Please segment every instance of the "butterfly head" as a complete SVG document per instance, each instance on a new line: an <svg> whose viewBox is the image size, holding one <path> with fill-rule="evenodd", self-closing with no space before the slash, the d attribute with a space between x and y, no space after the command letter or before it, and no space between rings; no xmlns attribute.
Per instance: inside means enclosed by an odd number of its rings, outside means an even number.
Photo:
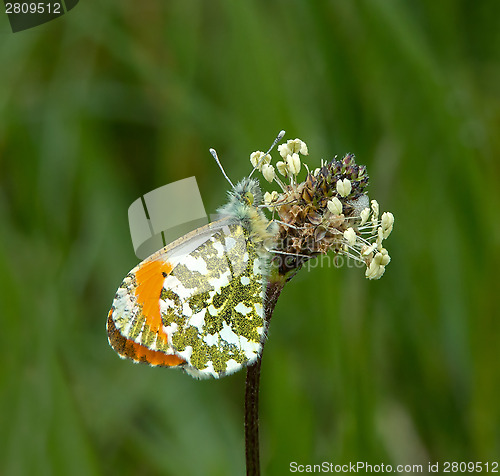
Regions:
<svg viewBox="0 0 500 476"><path fill-rule="evenodd" d="M240 223L248 230L254 243L263 250L272 247L277 230L273 223L270 224L260 207L263 197L258 180L246 177L236 184L231 191L228 192L228 202L222 207L217 210L222 216L228 216Z"/></svg>
<svg viewBox="0 0 500 476"><path fill-rule="evenodd" d="M262 203L263 197L258 180L246 177L236 184L228 193L228 201L223 207L219 208L218 212L223 215L229 215L239 219L243 219L250 214L257 213L264 217L263 213L259 209L259 205Z"/></svg>
<svg viewBox="0 0 500 476"><path fill-rule="evenodd" d="M229 197L230 201L233 200L242 204L245 206L258 207L262 203L263 197L258 180L249 178L248 177L243 179L235 185L234 189L229 192Z"/></svg>

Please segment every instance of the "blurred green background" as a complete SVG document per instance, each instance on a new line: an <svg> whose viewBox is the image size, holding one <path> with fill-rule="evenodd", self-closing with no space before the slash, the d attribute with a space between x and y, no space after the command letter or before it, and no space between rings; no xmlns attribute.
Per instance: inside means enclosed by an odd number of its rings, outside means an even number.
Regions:
<svg viewBox="0 0 500 476"><path fill-rule="evenodd" d="M128 228L127 208L137 197L160 186L195 174L209 214L224 202L227 184L207 150L215 147L233 181L250 173L249 152L267 147L281 128L308 143L312 168L322 159L353 152L371 176L370 196L396 216L395 230L386 245L393 259L381 281L368 282L360 269L324 267L302 272L285 288L274 314L265 351L261 387L261 456L264 475L288 474L289 463L354 462L401 464L454 461L492 461L500 459L500 324L498 306L500 142L500 2L460 0L250 1L83 1L67 15L34 29L12 35L5 14L0 19L0 410L0 475L244 475L243 409L244 371L220 381L197 381L179 372L122 362L107 345L105 319L120 280L136 263Z"/></svg>

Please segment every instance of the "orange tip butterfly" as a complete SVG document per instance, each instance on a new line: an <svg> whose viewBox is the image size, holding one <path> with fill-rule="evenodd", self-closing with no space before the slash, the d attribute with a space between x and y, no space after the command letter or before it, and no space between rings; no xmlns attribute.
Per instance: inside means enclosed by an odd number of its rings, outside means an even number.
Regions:
<svg viewBox="0 0 500 476"><path fill-rule="evenodd" d="M276 223L269 221L262 211L262 194L258 180L246 177L234 186L225 173L215 152L210 150L232 188L228 193L228 202L218 210L220 219L193 231L154 253L129 272L118 289L108 316L107 325L108 339L111 346L121 357L156 366L177 367L198 378L218 378L231 374L256 361L261 352L266 333L264 311L269 270L277 231ZM281 131L266 155L285 134Z"/></svg>

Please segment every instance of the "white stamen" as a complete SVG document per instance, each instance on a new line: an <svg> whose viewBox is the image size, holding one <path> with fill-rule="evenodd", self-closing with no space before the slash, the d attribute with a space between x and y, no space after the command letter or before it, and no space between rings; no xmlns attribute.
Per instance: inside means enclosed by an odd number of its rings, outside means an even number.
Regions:
<svg viewBox="0 0 500 476"><path fill-rule="evenodd" d="M339 215L341 214L343 209L342 204L338 198L334 196L334 198L328 201L327 203L327 207L330 212L335 215Z"/></svg>
<svg viewBox="0 0 500 476"><path fill-rule="evenodd" d="M273 166L268 164L264 164L262 167L262 173L264 177L268 182L272 182L274 180L275 176L275 171Z"/></svg>
<svg viewBox="0 0 500 476"><path fill-rule="evenodd" d="M362 226L366 223L368 219L370 214L370 209L368 208L364 208L360 214L361 220L360 226Z"/></svg>
<svg viewBox="0 0 500 476"><path fill-rule="evenodd" d="M288 167L288 169L293 175L297 175L300 171L301 166L301 162L298 154L294 153L293 155L288 155L286 159Z"/></svg>
<svg viewBox="0 0 500 476"><path fill-rule="evenodd" d="M338 180L336 184L336 188L338 193L343 197L344 197L348 196L351 192L352 186L351 187L351 183L348 179L344 179L342 180Z"/></svg>
<svg viewBox="0 0 500 476"><path fill-rule="evenodd" d="M344 238L347 242L349 245L354 246L354 245L356 242L356 238L357 236L353 228L351 227L344 232Z"/></svg>

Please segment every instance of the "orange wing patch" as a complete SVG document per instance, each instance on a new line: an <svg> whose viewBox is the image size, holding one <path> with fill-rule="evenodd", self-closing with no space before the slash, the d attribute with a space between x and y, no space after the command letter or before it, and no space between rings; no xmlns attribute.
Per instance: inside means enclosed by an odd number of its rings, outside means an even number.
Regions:
<svg viewBox="0 0 500 476"><path fill-rule="evenodd" d="M183 359L175 355L163 352L168 348L168 335L164 332L160 309L160 299L164 281L166 275L170 274L173 268L172 264L167 261L159 260L153 260L142 263L135 271L134 285L127 285L128 292L134 294L136 303L140 310L134 321L133 333L127 337L121 333L113 318L114 307L109 311L107 325L109 343L120 356L132 359L137 362L145 362L155 366L176 366L186 363ZM139 332L142 327L142 343L134 341L135 333ZM148 345L155 340L156 335L156 347L161 350L151 349Z"/></svg>
<svg viewBox="0 0 500 476"><path fill-rule="evenodd" d="M137 286L135 292L138 304L142 306L142 313L146 318L146 322L149 326L152 332L158 332L162 330L162 323L159 302L165 276L171 273L173 267L168 261L152 260L144 263L140 265L135 274Z"/></svg>

